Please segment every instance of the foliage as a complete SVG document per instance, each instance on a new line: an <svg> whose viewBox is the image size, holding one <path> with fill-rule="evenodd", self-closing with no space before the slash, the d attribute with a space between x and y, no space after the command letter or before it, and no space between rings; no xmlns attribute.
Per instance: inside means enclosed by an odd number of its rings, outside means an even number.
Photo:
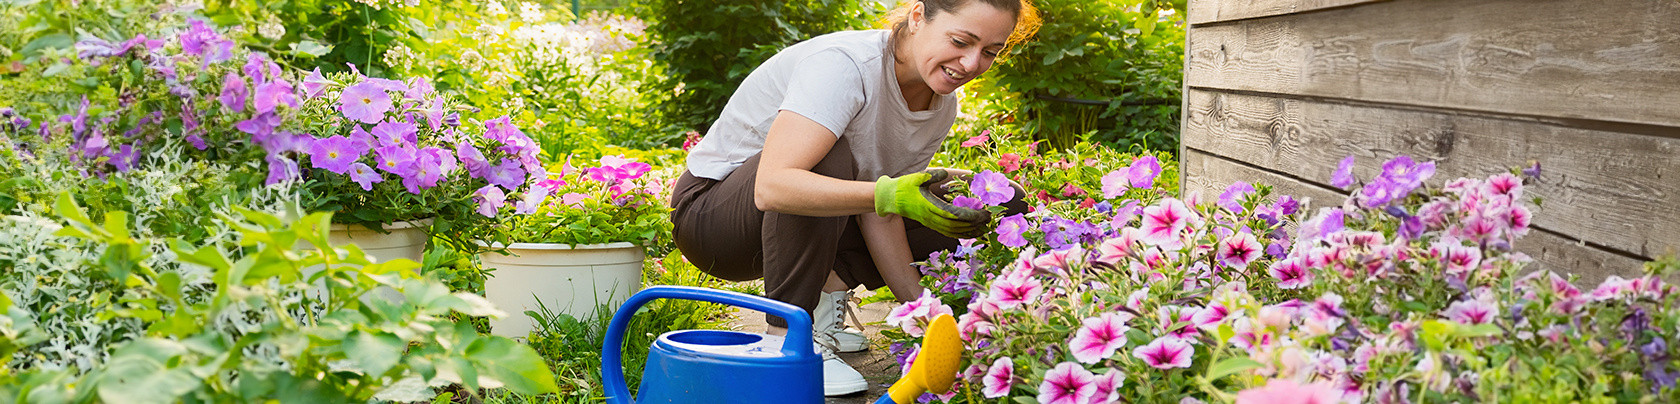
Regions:
<svg viewBox="0 0 1680 404"><path fill-rule="evenodd" d="M212 0L204 2L202 14L221 26L246 26L232 36L249 49L270 54L292 66L305 70L320 68L329 73L349 71L348 65L354 64L375 77L393 77L395 72L385 55L402 53L428 46L428 40L435 30L472 20L481 12L477 2L461 0L355 0L351 1L309 0L258 1L242 0Z"/></svg>
<svg viewBox="0 0 1680 404"><path fill-rule="evenodd" d="M196 245L180 241L135 238L125 212L110 212L96 223L65 193L53 206L67 224L54 233L100 246L104 251L78 272L106 280L83 293L122 296L110 304L90 307L81 324L94 325L113 318L146 323L145 335L116 347L108 359L84 368L28 369L2 374L5 395L22 401L79 402L122 400L138 402L209 401L366 401L392 382L411 374L475 386L491 382L528 394L556 391L552 376L530 348L503 338L481 336L467 324L448 321L446 314L502 315L476 294L450 293L441 283L415 275L415 262L403 260L374 264L353 244L334 249L326 240L330 214L318 213L299 218L295 205L284 217L236 207L239 216L223 215L221 219L240 234L239 240ZM20 347L40 340L27 312L11 306L2 347ZM185 278L181 272L157 270L152 245L168 244L170 266L201 267L210 272L208 279ZM392 299L375 292L384 285L400 294ZM227 328L224 318L242 325Z"/></svg>
<svg viewBox="0 0 1680 404"><path fill-rule="evenodd" d="M497 217L501 222L494 234L484 237L504 245L515 243L547 243L581 245L627 242L638 245L647 245L670 237L669 209L658 194L668 183L647 175L652 169L651 165L615 156L601 158L599 166L573 167L568 159L559 172L539 181L512 204L503 203L500 198L479 199L479 213L491 217Z"/></svg>
<svg viewBox="0 0 1680 404"><path fill-rule="evenodd" d="M642 46L644 23L632 17L595 13L565 22L570 16L561 16L558 22L551 14L505 13L485 15L477 24L463 24L452 29L432 32L434 46L389 54L391 66L405 73L435 77L440 88L457 91L470 103L484 108L474 116L509 115L529 124L530 134L550 157L568 155L599 144L616 144L634 147L648 147L668 143L678 132L657 127L653 94L638 91L646 83L658 80L660 72L646 56L647 48Z"/></svg>
<svg viewBox="0 0 1680 404"><path fill-rule="evenodd" d="M647 83L646 92L665 95L657 107L668 125L704 132L719 115L730 96L751 71L779 50L795 43L831 32L869 27L876 15L884 12L874 0L807 0L785 1L754 0L723 2L712 2L677 0L652 0L638 6L638 15L648 22L647 33L653 44L652 57L667 74L663 81Z"/></svg>
<svg viewBox="0 0 1680 404"><path fill-rule="evenodd" d="M941 312L960 312L959 327L971 355L963 389L942 399L971 402L1010 397L1041 402L1113 402L1121 397L1155 397L1163 401L1303 400L1505 402L1624 402L1676 396L1673 335L1680 318L1671 308L1680 296L1662 277L1675 275L1669 261L1648 264L1646 276L1633 279L1612 277L1590 292L1578 289L1566 278L1544 271L1524 271L1530 259L1510 246L1530 229L1522 178L1509 172L1482 179L1457 178L1438 188L1425 185L1435 167L1403 156L1392 160L1341 204L1314 210L1287 195L1270 201L1268 188L1238 182L1214 199L1191 194L1185 201L1154 192L1129 201L1115 180L1137 189L1139 176L1129 170L1105 179L1107 200L1093 212L1060 201L1026 215L1001 218L997 232L953 253L933 256L926 262L932 294L894 310L887 318L904 344L917 335L921 324ZM1333 178L1337 186L1356 185L1350 158Z"/></svg>
<svg viewBox="0 0 1680 404"><path fill-rule="evenodd" d="M1081 140L1124 148L1139 144L1150 150L1176 152L1184 51L1184 3L1153 0L1043 0L1035 2L1044 21L1035 38L1021 45L1012 55L994 65L989 74L980 76L969 88L976 94L977 115L1009 123L1056 148L1067 148Z"/></svg>

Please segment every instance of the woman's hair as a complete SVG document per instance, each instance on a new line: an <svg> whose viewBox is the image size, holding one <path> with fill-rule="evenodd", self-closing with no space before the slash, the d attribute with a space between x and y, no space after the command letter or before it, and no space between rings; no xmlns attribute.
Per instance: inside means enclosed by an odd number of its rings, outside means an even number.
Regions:
<svg viewBox="0 0 1680 404"><path fill-rule="evenodd" d="M1030 0L908 0L881 19L883 24L891 27L891 38L893 43L898 43L908 26L910 10L918 1L924 5L924 18L930 21L947 12L951 12L976 2L985 4L1001 10L1016 14L1016 24L999 55L1006 55L1016 45L1030 39L1036 32L1041 24L1036 7L1033 6Z"/></svg>

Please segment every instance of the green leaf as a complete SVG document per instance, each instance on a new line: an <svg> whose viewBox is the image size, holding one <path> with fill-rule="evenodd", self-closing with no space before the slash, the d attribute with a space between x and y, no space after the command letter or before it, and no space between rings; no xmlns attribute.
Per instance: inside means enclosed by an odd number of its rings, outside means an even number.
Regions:
<svg viewBox="0 0 1680 404"><path fill-rule="evenodd" d="M1501 335L1504 331L1494 324L1478 324L1469 326L1458 326L1454 331L1454 336L1459 337L1485 337Z"/></svg>
<svg viewBox="0 0 1680 404"><path fill-rule="evenodd" d="M1263 367L1261 363L1246 357L1233 357L1220 361L1209 368L1207 375L1208 381L1217 380L1229 375L1248 370Z"/></svg>
<svg viewBox="0 0 1680 404"><path fill-rule="evenodd" d="M366 374L376 377L382 376L398 364L402 357L406 343L400 338L392 334L384 332L365 332L357 329L349 335L345 342L345 351L347 358L359 366Z"/></svg>
<svg viewBox="0 0 1680 404"><path fill-rule="evenodd" d="M311 40L302 40L290 45L292 55L301 57L306 56L312 58L317 58L330 53L333 48L333 45L327 45Z"/></svg>
<svg viewBox="0 0 1680 404"><path fill-rule="evenodd" d="M209 245L199 248L195 248L190 244L180 240L171 240L170 247L177 255L179 261L204 266L217 271L227 270L232 264L224 252L214 245Z"/></svg>
<svg viewBox="0 0 1680 404"><path fill-rule="evenodd" d="M531 347L506 338L493 337L480 339L466 349L465 354L482 368L482 374L503 383L507 388L519 394L532 395L547 393L557 393L559 389L555 381L555 376L540 355Z"/></svg>
<svg viewBox="0 0 1680 404"><path fill-rule="evenodd" d="M54 213L60 216L70 220L74 223L90 227L94 226L91 220L81 208L75 202L68 192L61 192L56 200L54 204Z"/></svg>
<svg viewBox="0 0 1680 404"><path fill-rule="evenodd" d="M1018 396L1014 398L1015 403L1026 404L1039 404L1038 400L1034 397L1024 396Z"/></svg>
<svg viewBox="0 0 1680 404"><path fill-rule="evenodd" d="M197 389L202 381L192 375L187 369L166 367L164 363L176 363L175 357L186 353L186 349L177 342L154 339L142 339L126 346L113 355L95 381L97 392L101 401L109 403L170 403L178 401L180 396Z"/></svg>

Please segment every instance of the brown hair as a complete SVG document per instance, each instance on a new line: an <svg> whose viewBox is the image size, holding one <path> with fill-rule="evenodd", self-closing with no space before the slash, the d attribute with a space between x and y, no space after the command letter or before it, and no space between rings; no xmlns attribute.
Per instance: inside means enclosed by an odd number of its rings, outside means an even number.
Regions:
<svg viewBox="0 0 1680 404"><path fill-rule="evenodd" d="M1037 11L1030 0L914 0L904 2L881 20L882 24L892 27L891 39L894 44L898 43L908 26L911 9L918 2L924 5L924 18L930 21L943 13L952 12L976 1L1016 15L1016 23L999 54L1006 55L1014 46L1031 38L1042 24Z"/></svg>

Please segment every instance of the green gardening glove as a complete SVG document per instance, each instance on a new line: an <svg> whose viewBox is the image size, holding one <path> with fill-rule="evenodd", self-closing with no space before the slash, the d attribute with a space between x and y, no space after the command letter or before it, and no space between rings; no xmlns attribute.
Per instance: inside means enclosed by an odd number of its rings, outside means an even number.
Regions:
<svg viewBox="0 0 1680 404"><path fill-rule="evenodd" d="M932 169L922 172L909 174L894 178L882 176L875 183L875 209L878 215L896 214L918 222L945 235L957 238L976 238L986 233L991 219L990 212L954 206L933 193L931 187L945 182L950 176L945 170Z"/></svg>

